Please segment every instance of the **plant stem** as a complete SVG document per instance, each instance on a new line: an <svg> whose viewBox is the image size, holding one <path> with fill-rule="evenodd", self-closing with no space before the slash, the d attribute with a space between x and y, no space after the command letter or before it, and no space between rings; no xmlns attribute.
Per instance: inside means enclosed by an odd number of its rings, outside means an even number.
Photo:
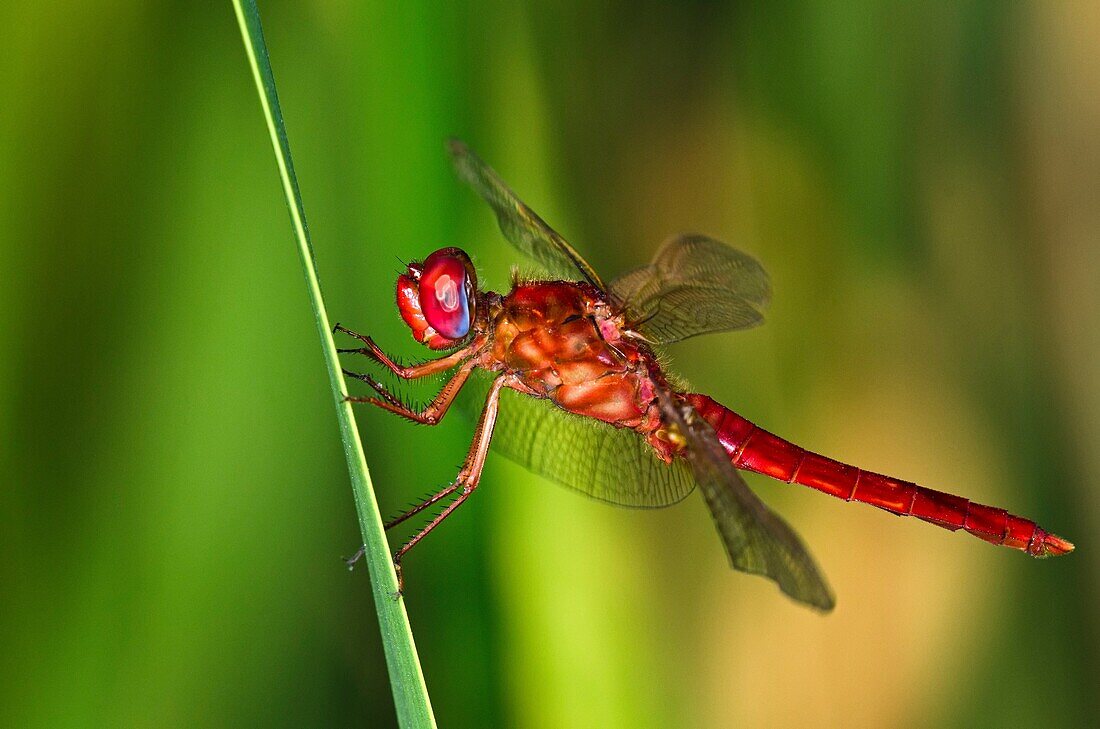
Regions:
<svg viewBox="0 0 1100 729"><path fill-rule="evenodd" d="M368 566L398 720L401 727L435 727L435 721L403 600L394 596L397 592L397 581L352 408L346 400L347 393L321 292L302 201L293 167L289 145L255 0L233 0L244 43L267 124L296 238L328 372L364 544L364 559Z"/></svg>

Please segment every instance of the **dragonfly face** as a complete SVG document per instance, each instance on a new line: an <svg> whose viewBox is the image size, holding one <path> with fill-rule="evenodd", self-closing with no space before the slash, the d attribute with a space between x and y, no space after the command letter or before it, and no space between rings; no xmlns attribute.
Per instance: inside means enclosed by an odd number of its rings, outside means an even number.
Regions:
<svg viewBox="0 0 1100 729"><path fill-rule="evenodd" d="M466 253L458 248L451 247L435 251L422 262L409 263L406 272L397 278L397 301L402 318L410 328L416 340L433 349L447 349L456 346L468 337L477 313L477 278L472 264Z"/></svg>

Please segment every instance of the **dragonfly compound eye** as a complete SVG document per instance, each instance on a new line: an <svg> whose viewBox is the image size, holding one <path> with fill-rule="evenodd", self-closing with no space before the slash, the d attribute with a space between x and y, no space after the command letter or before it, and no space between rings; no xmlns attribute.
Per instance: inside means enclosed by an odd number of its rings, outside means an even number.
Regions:
<svg viewBox="0 0 1100 729"><path fill-rule="evenodd" d="M456 340L464 338L471 328L475 298L473 294L475 281L472 265L464 252L456 248L446 248L433 253L424 262L419 284L419 302L427 323L445 339Z"/></svg>

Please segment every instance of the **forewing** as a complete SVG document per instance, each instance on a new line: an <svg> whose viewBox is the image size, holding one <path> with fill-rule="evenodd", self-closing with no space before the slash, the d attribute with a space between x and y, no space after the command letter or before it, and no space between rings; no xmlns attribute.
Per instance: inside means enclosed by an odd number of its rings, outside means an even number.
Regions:
<svg viewBox="0 0 1100 729"><path fill-rule="evenodd" d="M762 323L771 292L769 278L760 263L753 257L708 236L693 234L671 238L661 246L651 263L620 276L610 283L610 291L625 308L629 325L655 343L671 343L704 333L750 328Z"/></svg>
<svg viewBox="0 0 1100 729"><path fill-rule="evenodd" d="M450 140L449 147L458 176L470 185L493 209L504 237L516 248L537 262L551 275L566 280L575 280L578 273L590 283L605 291L605 286L595 271L565 239L551 228L506 185L492 168L487 165L460 140Z"/></svg>
<svg viewBox="0 0 1100 729"><path fill-rule="evenodd" d="M707 503L733 568L744 572L762 575L776 582L782 591L794 599L824 611L832 610L835 603L831 590L798 535L754 494L731 463L710 425L688 405L675 402L665 393L661 392L661 408L667 424L683 435L686 445L686 456L695 480Z"/></svg>
<svg viewBox="0 0 1100 729"><path fill-rule="evenodd" d="M626 429L618 429L598 421L564 412L549 402L513 391L504 391L490 448L532 471L595 499L619 506L639 508L657 508L672 505L684 499L695 488L691 473L683 462L666 464L657 459L652 450L636 432ZM469 409L483 402L487 382L480 376L468 383L463 408Z"/></svg>

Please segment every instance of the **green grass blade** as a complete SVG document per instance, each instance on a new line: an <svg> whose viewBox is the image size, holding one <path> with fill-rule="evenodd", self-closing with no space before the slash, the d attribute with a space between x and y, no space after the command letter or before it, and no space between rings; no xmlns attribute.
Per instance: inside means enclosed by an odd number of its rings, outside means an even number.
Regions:
<svg viewBox="0 0 1100 729"><path fill-rule="evenodd" d="M337 411L337 415L353 489L378 616L398 720L402 727L435 727L435 721L403 600L393 598L398 585L351 404L344 401L347 393L320 288L303 206L292 163L291 154L255 0L233 0L244 43L265 116L295 233Z"/></svg>

